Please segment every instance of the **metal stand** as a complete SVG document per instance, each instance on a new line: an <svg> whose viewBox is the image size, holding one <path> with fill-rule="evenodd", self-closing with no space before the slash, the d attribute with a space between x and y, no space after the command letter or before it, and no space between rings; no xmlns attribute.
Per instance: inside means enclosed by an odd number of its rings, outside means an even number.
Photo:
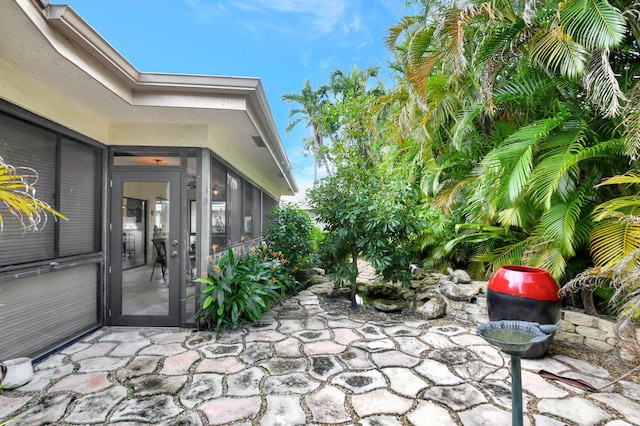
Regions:
<svg viewBox="0 0 640 426"><path fill-rule="evenodd" d="M521 375L521 357L533 344L546 342L551 336L553 332L557 330L559 323L551 325L542 325L535 323L513 320L504 320L500 321L494 321L478 326L477 330L477 334L493 345L498 347L504 352L511 356L512 396L512 426L523 426L523 421L522 382Z"/></svg>
<svg viewBox="0 0 640 426"><path fill-rule="evenodd" d="M523 426L523 410L522 391L521 368L521 356L519 355L511 354L511 364L512 386L512 426Z"/></svg>

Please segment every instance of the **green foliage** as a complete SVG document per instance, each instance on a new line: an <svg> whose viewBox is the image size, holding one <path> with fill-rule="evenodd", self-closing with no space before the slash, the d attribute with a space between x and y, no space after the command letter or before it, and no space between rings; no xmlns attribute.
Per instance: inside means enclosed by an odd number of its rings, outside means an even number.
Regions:
<svg viewBox="0 0 640 426"><path fill-rule="evenodd" d="M326 234L322 231L320 227L314 224L311 231L309 235L310 239L310 245L312 253L317 253L322 247L326 237Z"/></svg>
<svg viewBox="0 0 640 426"><path fill-rule="evenodd" d="M325 226L332 241L335 270L342 272L343 280L348 281L354 286L357 271L354 267L360 254L371 262L372 266L386 279L403 282L408 285L410 279L409 264L416 259L418 251L416 241L424 223L423 207L417 190L403 180L391 175L383 177L377 174L373 168L363 168L358 166L359 162L355 161L351 164L345 163L337 169L335 174L320 180L310 192L311 203L319 219ZM344 261L345 254L351 257L351 264L347 265Z"/></svg>
<svg viewBox="0 0 640 426"><path fill-rule="evenodd" d="M557 280L583 262L593 222L589 214L595 205L611 196L612 192L593 187L600 179L624 172L628 157L638 157L637 115L638 82L631 81L629 72L638 74L638 5L602 0L573 0L565 2L469 2L419 1L418 15L404 18L391 31L387 43L395 55L400 87L387 100L388 122L391 127L402 121L402 126L411 132L389 133L403 150L406 166L418 168L423 190L444 213L459 211L457 234L446 247L455 252L470 252L479 271L510 263L530 264L548 269ZM427 258L427 264L437 264L438 258Z"/></svg>
<svg viewBox="0 0 640 426"><path fill-rule="evenodd" d="M244 322L257 322L265 311L270 310L270 303L286 297L287 293L294 291L298 285L291 273L284 265L285 261L283 256L279 253L272 253L268 246L250 251L244 258L237 259L231 249L221 257L219 263L212 265L206 278L197 278L197 282L204 284L204 289L187 297L195 297L201 305L195 316L197 320L203 320L212 328L217 331L227 328L234 329Z"/></svg>
<svg viewBox="0 0 640 426"><path fill-rule="evenodd" d="M269 213L270 224L264 234L264 238L268 245L275 251L282 252L292 267L300 267L305 259L311 254L312 248L311 232L314 226L313 222L307 213L292 204L284 204L278 207L274 207Z"/></svg>

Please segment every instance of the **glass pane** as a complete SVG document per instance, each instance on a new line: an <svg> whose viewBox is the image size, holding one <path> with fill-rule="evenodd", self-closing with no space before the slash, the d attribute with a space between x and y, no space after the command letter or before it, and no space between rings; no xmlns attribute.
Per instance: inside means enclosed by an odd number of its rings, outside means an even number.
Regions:
<svg viewBox="0 0 640 426"><path fill-rule="evenodd" d="M125 182L123 188L123 224L121 232L123 237L122 254L123 267L122 278L122 315L169 315L169 278L167 254L167 241L169 237L170 211L170 182Z"/></svg>
<svg viewBox="0 0 640 426"><path fill-rule="evenodd" d="M226 203L223 201L212 201L211 206L211 245L213 251L219 250L227 246L226 233Z"/></svg>
<svg viewBox="0 0 640 426"><path fill-rule="evenodd" d="M180 155L172 155L164 153L162 154L136 153L128 152L114 152L114 166L142 166L165 167L175 167L180 166Z"/></svg>
<svg viewBox="0 0 640 426"><path fill-rule="evenodd" d="M56 163L56 135L50 132L1 114L0 115L0 154L6 163L17 168L17 174L30 175L37 173L38 178L36 183L37 197L55 207ZM55 226L49 214L49 222L39 232L29 232L25 233L20 224L19 220L3 209L4 228L0 236L0 265L9 265L55 258ZM29 167L34 170L22 169L17 167ZM33 183L35 178L27 178L29 182Z"/></svg>
<svg viewBox="0 0 640 426"><path fill-rule="evenodd" d="M66 256L100 251L101 241L100 236L101 220L101 193L95 189L100 188L101 178L101 156L97 148L81 145L64 138L64 142L61 146L60 193L60 210L69 219L59 221L60 233L60 243L59 256Z"/></svg>
<svg viewBox="0 0 640 426"><path fill-rule="evenodd" d="M243 225L242 198L242 182L239 177L229 172L227 178L228 201L229 203L227 207L229 211L228 215L229 221L227 225L227 238L229 245L237 244L240 243L241 238L244 227Z"/></svg>

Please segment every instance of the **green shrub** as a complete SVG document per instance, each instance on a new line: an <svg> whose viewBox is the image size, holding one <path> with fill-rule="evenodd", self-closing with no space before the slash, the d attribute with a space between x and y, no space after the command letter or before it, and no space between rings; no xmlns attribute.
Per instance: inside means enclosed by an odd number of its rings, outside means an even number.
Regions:
<svg viewBox="0 0 640 426"><path fill-rule="evenodd" d="M320 229L320 227L316 225L313 225L311 230L309 234L310 242L310 246L312 253L317 253L322 246L326 238L326 233Z"/></svg>
<svg viewBox="0 0 640 426"><path fill-rule="evenodd" d="M281 206L273 208L269 213L270 224L265 233L264 238L266 242L272 249L283 253L285 257L290 263L292 267L300 267L311 253L311 235L314 225L312 220L306 212L295 207L294 205L285 203Z"/></svg>
<svg viewBox="0 0 640 426"><path fill-rule="evenodd" d="M208 276L195 280L206 285L202 291L193 294L188 298L197 297L201 306L195 316L197 321L203 320L212 328L217 331L228 328L234 329L244 322L257 322L270 307L271 302L280 300L296 289L297 283L292 275L284 265L286 259L279 253L271 253L267 247L250 251L244 258L236 259L232 250L228 250L227 254L221 257L219 262L211 267Z"/></svg>

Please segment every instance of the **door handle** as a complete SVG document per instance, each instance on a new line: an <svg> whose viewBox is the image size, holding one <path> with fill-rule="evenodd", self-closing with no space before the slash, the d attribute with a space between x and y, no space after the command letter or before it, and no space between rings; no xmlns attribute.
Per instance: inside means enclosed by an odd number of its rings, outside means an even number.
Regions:
<svg viewBox="0 0 640 426"><path fill-rule="evenodd" d="M178 255L178 251L172 251L171 255L172 257L176 257Z"/></svg>

